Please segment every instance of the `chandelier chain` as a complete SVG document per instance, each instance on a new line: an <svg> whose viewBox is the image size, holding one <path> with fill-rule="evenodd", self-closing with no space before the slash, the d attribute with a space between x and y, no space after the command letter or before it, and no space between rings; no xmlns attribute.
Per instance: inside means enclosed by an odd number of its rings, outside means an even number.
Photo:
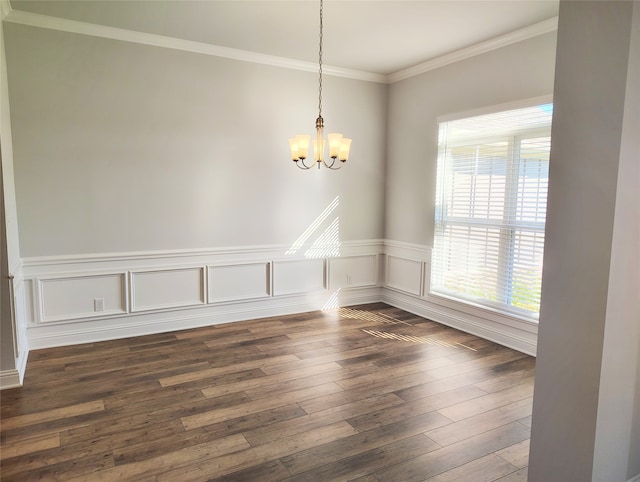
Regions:
<svg viewBox="0 0 640 482"><path fill-rule="evenodd" d="M318 105L319 113L319 117L322 117L322 65L323 43L323 0L320 0L320 14L319 49L319 100Z"/></svg>

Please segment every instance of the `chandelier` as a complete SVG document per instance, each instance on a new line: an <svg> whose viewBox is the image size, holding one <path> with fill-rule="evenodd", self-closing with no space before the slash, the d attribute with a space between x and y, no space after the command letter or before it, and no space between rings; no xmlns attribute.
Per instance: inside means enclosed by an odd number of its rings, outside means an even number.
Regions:
<svg viewBox="0 0 640 482"><path fill-rule="evenodd" d="M338 133L328 133L329 155L331 161L325 161L324 157L325 153L324 126L324 121L322 117L322 55L323 51L322 47L323 43L323 0L320 0L320 24L319 47L319 85L318 108L319 112L315 123L316 131L316 137L313 143L315 161L319 169L321 164L330 169L336 170L341 168L348 159L350 147L352 140L344 137ZM313 167L313 164L306 164L304 159L307 159L311 136L309 135L298 135L294 138L289 138L292 159L300 169L309 169ZM337 159L341 162L336 164Z"/></svg>

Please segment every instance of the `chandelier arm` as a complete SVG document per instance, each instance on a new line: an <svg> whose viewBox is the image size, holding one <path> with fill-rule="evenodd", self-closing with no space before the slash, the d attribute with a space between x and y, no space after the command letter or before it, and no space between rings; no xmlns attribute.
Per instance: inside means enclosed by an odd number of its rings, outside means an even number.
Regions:
<svg viewBox="0 0 640 482"><path fill-rule="evenodd" d="M310 169L314 166L307 166L304 161L304 159L300 159L294 162L299 169L306 170Z"/></svg>
<svg viewBox="0 0 640 482"><path fill-rule="evenodd" d="M332 162L329 164L323 160L322 162L326 168L333 170L338 170L342 168L344 163L344 162L341 161L340 163L336 165L336 158L332 158Z"/></svg>

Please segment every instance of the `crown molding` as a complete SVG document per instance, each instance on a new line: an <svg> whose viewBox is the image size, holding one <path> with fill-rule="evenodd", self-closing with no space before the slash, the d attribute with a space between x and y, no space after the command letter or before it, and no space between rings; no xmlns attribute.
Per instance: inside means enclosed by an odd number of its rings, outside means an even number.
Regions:
<svg viewBox="0 0 640 482"><path fill-rule="evenodd" d="M318 68L317 64L313 63L226 47L154 34L141 32L38 14L17 10L12 10L9 5L9 10L3 21L24 25L67 32L135 43L190 52L248 62L311 72L317 72ZM323 66L323 74L380 83L386 83L386 76L384 75L330 66ZM0 0L3 4L8 0Z"/></svg>
<svg viewBox="0 0 640 482"><path fill-rule="evenodd" d="M387 83L394 83L441 67L504 47L538 36L555 31L558 29L558 17L554 17L524 28L469 47L461 49L456 51L400 71L387 75Z"/></svg>
<svg viewBox="0 0 640 482"><path fill-rule="evenodd" d="M147 45L184 51L253 63L309 72L317 72L317 64L313 63L199 42L89 23L43 15L12 9L9 0L0 0L0 11L3 21L24 25ZM329 66L323 66L323 73L328 75L385 84L393 83L466 59L525 40L557 30L558 17L554 17L533 25L442 56L403 70L387 75Z"/></svg>
<svg viewBox="0 0 640 482"><path fill-rule="evenodd" d="M12 10L9 0L0 0L0 20L4 20L6 17Z"/></svg>

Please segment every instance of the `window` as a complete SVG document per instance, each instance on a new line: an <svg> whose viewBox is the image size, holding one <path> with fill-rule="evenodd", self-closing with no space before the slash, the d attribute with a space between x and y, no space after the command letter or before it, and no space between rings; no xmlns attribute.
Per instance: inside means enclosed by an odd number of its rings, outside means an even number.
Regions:
<svg viewBox="0 0 640 482"><path fill-rule="evenodd" d="M437 294L531 318L537 318L539 310L547 194L552 103L440 123L434 245L432 261L431 292Z"/></svg>

